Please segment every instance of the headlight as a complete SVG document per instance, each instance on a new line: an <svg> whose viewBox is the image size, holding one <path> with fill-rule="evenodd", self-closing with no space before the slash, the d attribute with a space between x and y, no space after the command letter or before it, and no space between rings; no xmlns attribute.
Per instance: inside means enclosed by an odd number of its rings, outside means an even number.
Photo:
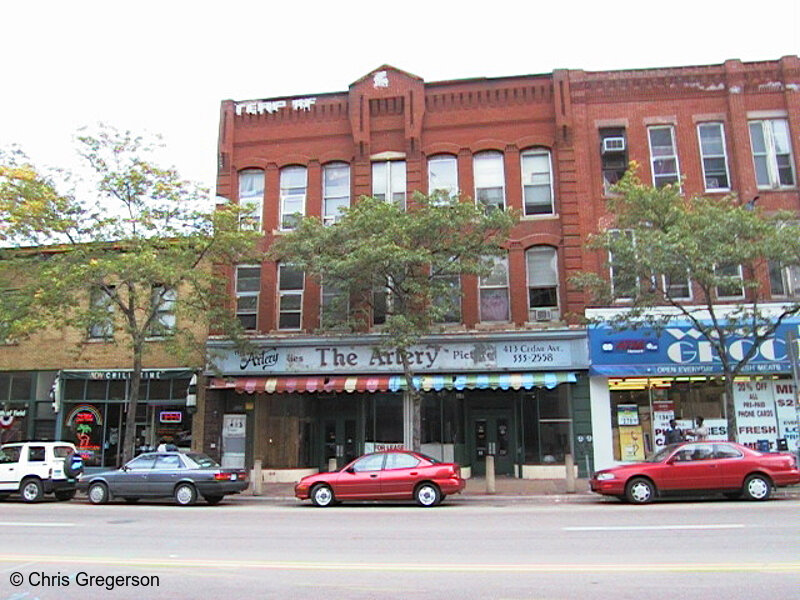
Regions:
<svg viewBox="0 0 800 600"><path fill-rule="evenodd" d="M615 474L608 472L604 472L606 473L598 473L595 478L599 481L610 480L615 478Z"/></svg>

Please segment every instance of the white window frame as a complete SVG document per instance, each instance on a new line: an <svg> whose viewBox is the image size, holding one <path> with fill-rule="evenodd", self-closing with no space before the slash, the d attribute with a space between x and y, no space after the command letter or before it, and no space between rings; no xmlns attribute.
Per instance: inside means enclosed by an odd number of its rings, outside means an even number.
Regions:
<svg viewBox="0 0 800 600"><path fill-rule="evenodd" d="M292 222L299 213L301 218L305 215L308 179L307 167L300 165L290 165L283 167L280 171L280 230L287 231L295 229L295 225ZM303 174L303 186L291 185L288 179L290 173L299 173L301 170ZM290 210L287 206L288 201L293 204L300 203L300 210ZM302 189L302 193L297 191Z"/></svg>
<svg viewBox="0 0 800 600"><path fill-rule="evenodd" d="M149 335L151 337L163 337L170 334L175 331L176 325L176 316L175 309L177 301L177 291L172 287L161 285L153 286L152 293L152 301L155 313L154 320L160 325L156 328L155 326Z"/></svg>
<svg viewBox="0 0 800 600"><path fill-rule="evenodd" d="M650 162L653 186L658 188L668 184L677 185L679 190L681 189L680 165L678 155L674 125L668 124L663 125L651 125L647 127L648 142L650 153ZM671 145L669 154L655 154L652 137L651 133L657 130L668 130L670 133ZM674 159L675 169L674 173L656 173L656 163L659 161L668 161ZM667 177L676 179L658 185L657 178L664 178ZM662 146L661 148L667 148Z"/></svg>
<svg viewBox="0 0 800 600"><path fill-rule="evenodd" d="M437 154L428 158L428 188L429 194L439 191L443 191L451 198L458 196L459 192L458 175L458 161L456 156L448 154ZM446 165L448 171L453 171L447 174L453 176L454 180L448 183L443 187L434 185L434 177L432 171L432 167L436 165Z"/></svg>
<svg viewBox="0 0 800 600"><path fill-rule="evenodd" d="M282 288L282 273L284 269L297 269L294 265L283 263L278 265L278 314L277 329L284 331L301 331L303 322L303 299L305 283L305 273L301 271L302 277L302 284L300 288ZM298 327L286 327L282 326L281 320L282 315L298 315ZM283 304L285 299L293 298L298 297L297 302L298 308L284 308Z"/></svg>
<svg viewBox="0 0 800 600"><path fill-rule="evenodd" d="M795 189L797 181L794 163L794 159L788 120L784 118L776 118L773 119L748 120L748 129L750 133L751 145L751 154L753 159L754 175L758 189ZM788 143L788 153L780 153L781 156L788 155L788 161L791 171L792 182L786 185L780 181L780 171L778 161L775 127L775 123L780 123L785 130ZM753 128L756 126L760 127L764 139L765 147L764 152L756 152L753 140ZM757 160L760 156L764 158L769 182L758 182L758 173Z"/></svg>
<svg viewBox="0 0 800 600"><path fill-rule="evenodd" d="M527 249L525 253L527 288L527 301L528 305L529 321L537 321L535 310L547 310L554 311L554 317L558 319L560 303L560 283L558 261L558 249L552 246L546 245L537 245ZM542 278L538 277L541 274L532 272L532 266L531 262L533 255L549 253L550 255L547 259L550 264L550 269L554 278L555 282L542 281ZM531 290L552 289L555 288L555 303L546 305L532 306L531 299Z"/></svg>
<svg viewBox="0 0 800 600"><path fill-rule="evenodd" d="M90 292L90 301L93 306L101 310L104 308L109 315L107 322L101 323L97 323L90 325L88 335L91 340L109 340L114 338L114 321L115 307L112 297L99 287L93 287ZM113 290L115 286L105 286Z"/></svg>
<svg viewBox="0 0 800 600"><path fill-rule="evenodd" d="M498 256L489 258L493 263L492 272L502 264L505 277L505 284L500 284L488 283L485 277L479 277L479 305L480 313L479 318L482 323L507 323L511 321L510 287L508 267L508 255ZM490 319L484 318L483 309L483 294L484 290L488 291L497 290L505 290L505 296L507 312L507 316L502 319Z"/></svg>
<svg viewBox="0 0 800 600"><path fill-rule="evenodd" d="M740 283L740 286L739 286L741 293L737 295L724 296L720 294L719 286L715 286L715 291L716 295L719 300L740 300L745 298L744 279L742 265L738 264L736 265L726 265L729 266L735 266L737 270ZM718 269L718 265L715 269L715 273L719 276Z"/></svg>
<svg viewBox="0 0 800 600"><path fill-rule="evenodd" d="M238 201L243 210L240 214L239 219L239 225L240 229L252 229L257 231L261 229L262 225L263 204L265 184L265 173L263 169L249 168L238 171ZM251 210L244 212L244 204L252 204ZM260 185L249 185L245 186L245 184L250 184L260 181Z"/></svg>
<svg viewBox="0 0 800 600"><path fill-rule="evenodd" d="M251 328L243 326L246 331L258 331L258 315L261 283L262 279L262 270L261 265L255 264L241 264L236 266L234 288L236 299L236 317L242 323L242 317L253 317L254 326ZM256 290L240 290L240 282L241 278L240 271L245 269L258 269L258 285ZM241 299L248 299L248 303L253 304L253 307L242 310L239 305ZM247 279L254 279L251 276Z"/></svg>
<svg viewBox="0 0 800 600"><path fill-rule="evenodd" d="M706 192L727 192L731 190L730 181L730 174L727 153L724 122L714 121L712 122L702 122L697 124L697 131L699 148L700 152L704 186ZM723 186L709 187L708 176L706 162L708 160L721 159L723 160L727 185ZM722 153L707 153L703 145L702 130L711 128L716 127L720 138Z"/></svg>
<svg viewBox="0 0 800 600"><path fill-rule="evenodd" d="M391 159L393 160L377 160L372 162L371 170L372 184L372 194L373 196L386 202L390 201L394 202L404 210L406 209L407 193L407 166L405 160ZM385 176L380 176L376 173L376 169L385 168Z"/></svg>
<svg viewBox="0 0 800 600"><path fill-rule="evenodd" d="M550 216L555 214L553 181L552 164L552 155L549 149L545 148L531 148L522 152L520 156L520 162L522 186L522 192L523 212L526 217L533 217ZM528 204L526 200L526 188L543 187L546 185L549 193L549 210L542 212L527 212ZM525 166L527 158L545 156L547 160L547 172L539 171L531 171L527 174ZM547 178L546 184L541 182L534 183L535 178L544 176L545 174ZM527 177L530 176L530 181L526 182ZM538 204L534 206L546 206L543 204Z"/></svg>
<svg viewBox="0 0 800 600"><path fill-rule="evenodd" d="M343 162L333 162L323 166L322 180L323 188L323 224L330 225L338 221L342 216L339 210L342 207L349 207L351 200L351 173L350 164ZM327 180L327 173L337 170L346 170L347 172L347 195L345 196L339 194L335 195L328 189ZM333 205L330 209L329 202ZM334 205L337 210L332 210Z"/></svg>
<svg viewBox="0 0 800 600"><path fill-rule="evenodd" d="M432 278L449 284L454 298L457 297L457 302L454 302L451 308L454 312L454 319L447 319L446 317L451 315L445 315L445 318L437 319L435 323L450 325L461 323L463 319L462 304L462 293L461 278L459 274L442 274L440 275L433 275ZM438 299L433 299L434 303Z"/></svg>
<svg viewBox="0 0 800 600"><path fill-rule="evenodd" d="M489 150L476 153L473 157L473 169L475 192L475 202L482 205L487 208L495 207L503 210L507 207L504 162L504 154L496 150ZM491 160L495 161L499 166L499 181L500 185L494 185L497 181L486 181L488 179L478 166L479 162L487 163ZM494 189L499 188L501 192L502 205L487 204L480 199L481 190ZM491 179L498 179L498 173L491 173Z"/></svg>
<svg viewBox="0 0 800 600"><path fill-rule="evenodd" d="M769 269L770 281L770 292L772 297L789 298L796 298L800 297L800 266L797 265L785 266L778 264L774 264L770 261ZM773 284L773 273L776 269L779 273L781 288L778 292L775 290Z"/></svg>
<svg viewBox="0 0 800 600"><path fill-rule="evenodd" d="M664 293L668 298L676 300L685 300L690 301L693 297L692 283L688 275L681 279L680 285L682 286L685 283L687 291L687 296L682 296L672 295L668 292L670 287L677 287L678 284L672 285L665 273L661 276Z"/></svg>

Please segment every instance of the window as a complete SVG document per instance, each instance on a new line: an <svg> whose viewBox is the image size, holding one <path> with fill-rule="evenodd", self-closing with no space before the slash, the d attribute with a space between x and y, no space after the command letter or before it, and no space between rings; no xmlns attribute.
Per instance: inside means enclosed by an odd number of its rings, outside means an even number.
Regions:
<svg viewBox="0 0 800 600"><path fill-rule="evenodd" d="M391 314L392 308L392 300L391 291L388 285L383 287L379 287L373 290L372 313L372 321L373 325L382 325L386 323L387 317Z"/></svg>
<svg viewBox="0 0 800 600"><path fill-rule="evenodd" d="M346 291L340 284L329 282L327 283L323 282L321 293L321 319L322 326L328 328L342 325L346 322L349 312L349 297Z"/></svg>
<svg viewBox="0 0 800 600"><path fill-rule="evenodd" d="M364 457L355 462L352 467L355 472L365 472L380 471L383 465L384 458L385 454L372 454Z"/></svg>
<svg viewBox="0 0 800 600"><path fill-rule="evenodd" d="M461 292L460 275L456 274L448 274L444 275L434 275L432 279L445 289L434 295L433 300L433 304L440 310L440 315L434 320L438 323L446 324L461 323Z"/></svg>
<svg viewBox="0 0 800 600"><path fill-rule="evenodd" d="M244 330L257 330L257 317L259 301L259 295L261 284L261 267L257 265L239 265L236 270L236 315Z"/></svg>
<svg viewBox="0 0 800 600"><path fill-rule="evenodd" d="M495 151L488 151L475 154L473 161L475 188L475 197L477 202L488 208L492 207L501 209L505 209L505 193L504 188L505 184L503 158L503 154Z"/></svg>
<svg viewBox="0 0 800 600"><path fill-rule="evenodd" d="M722 123L699 123L698 128L698 133L704 181L706 191L730 191L730 186L724 132L724 127Z"/></svg>
<svg viewBox="0 0 800 600"><path fill-rule="evenodd" d="M259 169L247 169L239 172L239 194L238 192L239 203L242 208L240 216L240 227L243 229L250 229L259 230L261 227L262 207L264 192L264 172Z"/></svg>
<svg viewBox="0 0 800 600"><path fill-rule="evenodd" d="M638 288L636 274L629 273L616 266L613 252L609 252L609 264L612 296L616 300L630 300L635 296ZM633 232L628 230L623 231L618 230L610 232L614 238L623 235L631 239L633 238Z"/></svg>
<svg viewBox="0 0 800 600"><path fill-rule="evenodd" d="M177 298L177 293L175 289L164 286L154 286L152 293L152 304L155 313L154 322L150 329L149 335L154 336L163 336L175 330L176 320L175 309Z"/></svg>
<svg viewBox="0 0 800 600"><path fill-rule="evenodd" d="M653 179L653 186L659 188L669 184L680 184L679 167L673 125L655 126L648 127L648 131Z"/></svg>
<svg viewBox="0 0 800 600"><path fill-rule="evenodd" d="M557 254L556 248L545 246L539 246L528 249L526 253L528 291L529 307L529 321L546 321L558 319L558 277Z"/></svg>
<svg viewBox="0 0 800 600"><path fill-rule="evenodd" d="M600 143L601 145L601 160L604 190L604 194L609 195L611 187L619 181L624 175L628 167L628 160L626 130L624 127L599 128Z"/></svg>
<svg viewBox="0 0 800 600"><path fill-rule="evenodd" d="M21 447L17 446L9 446L0 450L0 464L8 464L20 462L19 461L21 453Z"/></svg>
<svg viewBox="0 0 800 600"><path fill-rule="evenodd" d="M753 157L758 187L765 189L795 186L795 179L791 144L788 123L786 119L775 119L771 120L751 121L749 125Z"/></svg>
<svg viewBox="0 0 800 600"><path fill-rule="evenodd" d="M744 298L743 278L741 265L720 265L715 268L715 275L719 278L723 278L718 284L716 290L718 298Z"/></svg>
<svg viewBox="0 0 800 600"><path fill-rule="evenodd" d="M284 330L300 330L302 321L302 304L304 284L304 272L293 265L281 264L279 268L279 311L278 328Z"/></svg>
<svg viewBox="0 0 800 600"><path fill-rule="evenodd" d="M553 190L551 168L551 159L550 152L544 148L522 152L521 159L524 211L525 216L554 213L553 200Z"/></svg>
<svg viewBox="0 0 800 600"><path fill-rule="evenodd" d="M90 298L92 323L89 329L89 337L93 339L109 339L113 337L113 321L114 307L110 293L114 293L114 286L108 286L102 289L97 287L92 289Z"/></svg>
<svg viewBox="0 0 800 600"><path fill-rule="evenodd" d="M288 230L294 229L305 212L305 205L307 181L307 169L302 166L292 166L281 169L280 176L281 229Z"/></svg>
<svg viewBox="0 0 800 600"><path fill-rule="evenodd" d="M374 197L384 201L391 201L396 203L399 207L405 208L406 196L406 161L396 160L398 161L381 161L372 163L372 193Z"/></svg>
<svg viewBox="0 0 800 600"><path fill-rule="evenodd" d="M691 299L692 295L691 290L691 284L690 279L686 276L681 276L677 277L670 274L665 274L662 279L665 295L669 298L677 300L684 300Z"/></svg>
<svg viewBox="0 0 800 600"><path fill-rule="evenodd" d="M459 191L457 165L457 160L455 156L447 155L432 156L428 161L428 186L429 194L436 192L442 192L446 194L451 198L458 195Z"/></svg>
<svg viewBox="0 0 800 600"><path fill-rule="evenodd" d="M350 166L345 163L333 163L324 166L323 171L323 223L327 225L334 223L341 217L341 209L349 207L350 203Z"/></svg>
<svg viewBox="0 0 800 600"><path fill-rule="evenodd" d="M152 454L145 454L134 459L128 462L126 466L128 470L137 471L144 471L152 469L156 456Z"/></svg>
<svg viewBox="0 0 800 600"><path fill-rule="evenodd" d="M45 462L46 458L46 450L44 446L30 446L28 449L28 462Z"/></svg>
<svg viewBox="0 0 800 600"><path fill-rule="evenodd" d="M383 470L404 469L408 469L416 467L420 462L418 459L411 455L403 453L390 453L386 455L386 463Z"/></svg>
<svg viewBox="0 0 800 600"><path fill-rule="evenodd" d="M769 270L771 294L775 296L795 297L800 296L800 265L794 265L786 267L775 261L770 261L769 266Z"/></svg>
<svg viewBox="0 0 800 600"><path fill-rule="evenodd" d="M491 272L486 276L480 278L480 317L482 322L508 322L510 318L510 311L508 281L508 263L507 256L491 258Z"/></svg>
<svg viewBox="0 0 800 600"><path fill-rule="evenodd" d="M158 469L173 470L182 468L179 456L175 454L168 454L164 455L158 455L153 468Z"/></svg>

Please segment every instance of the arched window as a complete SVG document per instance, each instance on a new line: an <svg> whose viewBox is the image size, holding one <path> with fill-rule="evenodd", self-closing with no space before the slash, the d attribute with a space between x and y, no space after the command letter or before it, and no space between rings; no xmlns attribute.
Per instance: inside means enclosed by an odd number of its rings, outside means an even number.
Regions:
<svg viewBox="0 0 800 600"><path fill-rule="evenodd" d="M280 228L286 230L294 229L299 221L305 215L305 205L307 185L307 169L303 166L289 166L280 170L280 197L281 211Z"/></svg>
<svg viewBox="0 0 800 600"><path fill-rule="evenodd" d="M260 169L246 169L238 172L239 191L238 189L238 201L243 210L240 214L240 227L243 228L259 230L261 227L261 222L264 191L264 171Z"/></svg>
<svg viewBox="0 0 800 600"><path fill-rule="evenodd" d="M327 225L336 222L341 216L341 209L349 207L350 203L350 165L346 163L331 163L323 166L323 222Z"/></svg>
<svg viewBox="0 0 800 600"><path fill-rule="evenodd" d="M509 283L508 272L508 261L507 256L489 258L492 265L490 273L480 279L480 321L485 322L508 322L510 318Z"/></svg>
<svg viewBox="0 0 800 600"><path fill-rule="evenodd" d="M435 192L446 193L449 197L453 197L459 193L457 161L456 157L451 155L436 155L428 158L428 193L432 194Z"/></svg>
<svg viewBox="0 0 800 600"><path fill-rule="evenodd" d="M557 249L550 246L534 246L526 251L527 281L528 289L529 321L550 321L559 319L559 307Z"/></svg>
<svg viewBox="0 0 800 600"><path fill-rule="evenodd" d="M503 153L496 151L486 151L475 154L473 161L475 188L475 198L478 203L488 208L494 208L505 209L505 181L503 159Z"/></svg>
<svg viewBox="0 0 800 600"><path fill-rule="evenodd" d="M550 151L544 148L537 148L524 151L521 155L521 166L523 193L524 215L529 216L548 214L554 214L552 174Z"/></svg>

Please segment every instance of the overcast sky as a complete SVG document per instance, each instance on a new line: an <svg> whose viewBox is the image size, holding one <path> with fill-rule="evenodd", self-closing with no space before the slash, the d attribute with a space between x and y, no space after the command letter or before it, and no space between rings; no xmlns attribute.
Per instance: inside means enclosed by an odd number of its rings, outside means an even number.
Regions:
<svg viewBox="0 0 800 600"><path fill-rule="evenodd" d="M348 85L382 64L390 64L429 81L544 73L560 68L603 70L721 63L730 57L754 62L800 53L800 0L762 0L747 3L712 0L674 0L670 2L491 0L487 2L340 0L218 2L166 0L57 2L4 0L0 9L0 65L0 148L16 143L39 165L76 168L73 137L77 128L102 122L137 132L162 134L167 145L166 159L185 177L213 186L220 101L311 95L348 90Z"/></svg>

